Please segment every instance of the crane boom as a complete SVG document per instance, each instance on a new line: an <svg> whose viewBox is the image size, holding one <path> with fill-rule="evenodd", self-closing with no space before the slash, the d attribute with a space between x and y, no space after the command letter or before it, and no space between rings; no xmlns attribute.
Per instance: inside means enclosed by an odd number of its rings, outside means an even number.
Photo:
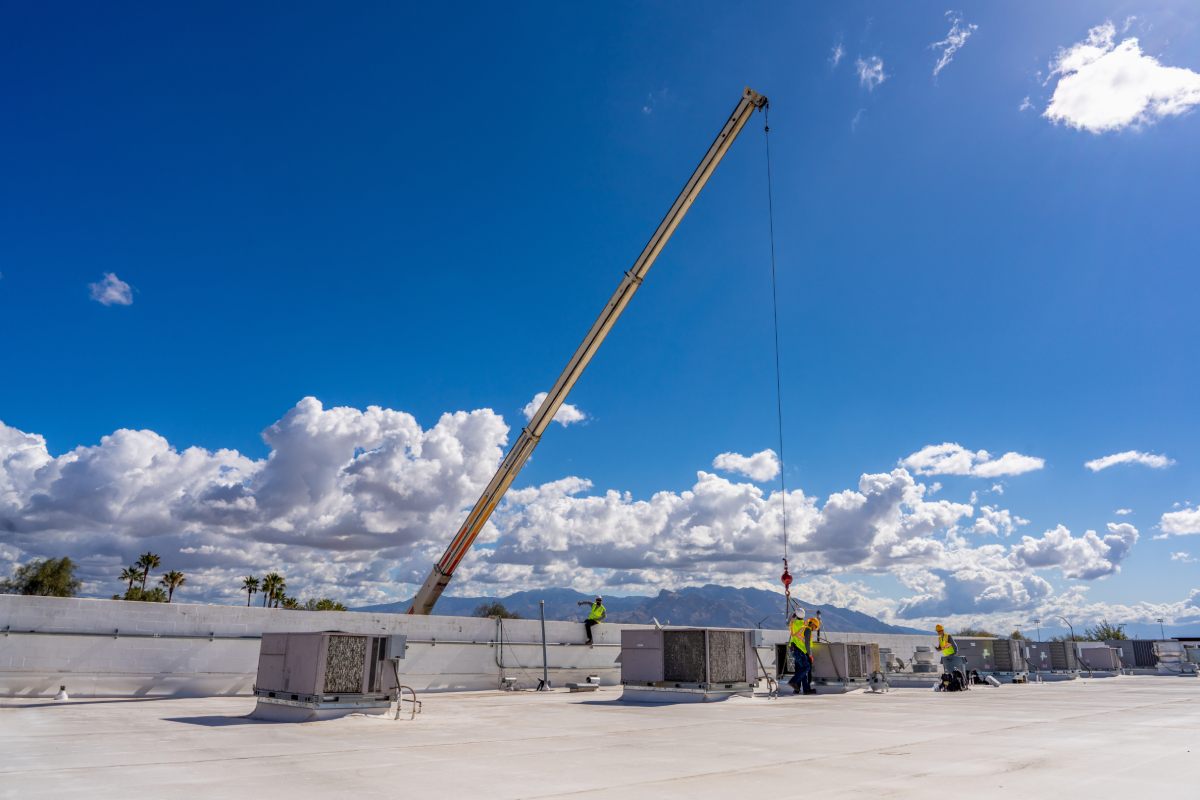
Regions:
<svg viewBox="0 0 1200 800"><path fill-rule="evenodd" d="M754 111L767 108L768 98L747 87L740 101L633 265L624 275L623 279L550 391L513 445L448 547L413 600L409 614L430 614L457 568L507 490L528 459L570 391L641 284L645 276L715 169Z"/></svg>

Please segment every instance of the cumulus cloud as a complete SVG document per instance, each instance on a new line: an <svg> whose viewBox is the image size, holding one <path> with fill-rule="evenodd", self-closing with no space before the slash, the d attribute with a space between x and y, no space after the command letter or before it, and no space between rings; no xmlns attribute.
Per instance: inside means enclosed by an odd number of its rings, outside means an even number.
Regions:
<svg viewBox="0 0 1200 800"><path fill-rule="evenodd" d="M866 59L858 58L856 62L856 68L861 87L865 88L869 91L872 91L889 77L885 72L882 59L877 56L871 56Z"/></svg>
<svg viewBox="0 0 1200 800"><path fill-rule="evenodd" d="M1084 466L1091 471L1096 472L1121 464L1138 464L1156 469L1162 469L1175 464L1174 460L1164 455L1147 453L1139 451L1130 450L1101 457L1085 462Z"/></svg>
<svg viewBox="0 0 1200 800"><path fill-rule="evenodd" d="M1200 534L1200 508L1188 508L1177 511L1164 513L1160 520L1160 527L1164 535L1187 535Z"/></svg>
<svg viewBox="0 0 1200 800"><path fill-rule="evenodd" d="M1129 37L1117 44L1115 26L1110 20L1089 30L1086 40L1059 51L1052 63L1050 77L1059 79L1043 116L1050 120L1093 133L1099 133L1152 124L1166 117L1184 114L1200 103L1200 73L1185 68L1164 66L1154 57L1143 53L1137 38Z"/></svg>
<svg viewBox="0 0 1200 800"><path fill-rule="evenodd" d="M1132 514L1133 510L1129 508L1119 508L1114 511L1114 515L1122 516L1126 516Z"/></svg>
<svg viewBox="0 0 1200 800"><path fill-rule="evenodd" d="M951 27L945 39L929 45L930 49L942 49L932 74L935 77L947 66L951 63L955 55L966 43L970 37L978 28L977 24L965 23L960 13L952 11L946 11L945 16L951 23Z"/></svg>
<svg viewBox="0 0 1200 800"><path fill-rule="evenodd" d="M103 305L132 305L132 290L130 285L117 277L114 273L107 272L100 281L89 284L90 295L91 299Z"/></svg>
<svg viewBox="0 0 1200 800"><path fill-rule="evenodd" d="M978 534L995 536L1002 535L1006 537L1011 535L1017 527L1029 524L1029 520L1020 517L1007 510L984 505L979 510L979 515L973 527L973 531Z"/></svg>
<svg viewBox="0 0 1200 800"><path fill-rule="evenodd" d="M574 405L564 402L559 408L554 417L553 421L565 427L569 425L587 420L587 414ZM522 412L527 420L531 419L548 396L548 392L539 392L523 407Z"/></svg>
<svg viewBox="0 0 1200 800"><path fill-rule="evenodd" d="M729 452L720 454L714 458L712 465L714 469L739 474L758 482L768 481L778 476L780 468L779 460L775 452L769 448L748 457L737 453Z"/></svg>
<svg viewBox="0 0 1200 800"><path fill-rule="evenodd" d="M900 464L920 475L955 475L993 478L1016 475L1042 469L1045 463L1043 458L1024 455L1014 452L1008 452L996 459L986 450L971 451L956 443L943 443L939 445L929 445L901 460Z"/></svg>
<svg viewBox="0 0 1200 800"><path fill-rule="evenodd" d="M1032 568L1058 567L1066 578L1091 580L1120 572L1120 564L1129 553L1139 537L1137 529L1129 523L1108 523L1106 536L1101 537L1093 530L1087 530L1082 537L1074 537L1066 527L1061 525L1046 531L1041 538L1026 536L1011 550L1014 562Z"/></svg>
<svg viewBox="0 0 1200 800"><path fill-rule="evenodd" d="M257 460L232 450L176 447L152 430L121 430L62 454L50 453L43 437L0 424L0 572L30 558L68 555L79 561L86 593L104 595L119 591L118 571L148 549L163 556L163 568L188 573L183 599L238 602L241 575L276 569L287 575L290 594L333 596L355 605L411 597L502 457L510 428L491 410L447 413L426 429L407 413L386 409L328 408L306 397L263 432L269 454ZM918 624L1060 611L1082 621L1092 613L1123 619L1148 610L1175 621L1200 614L1186 602L1132 607L1130 614L1114 614L1116 607L1092 603L1076 587L1055 593L1042 571L1085 580L1116 572L1138 538L1134 526L1113 523L1102 536L1090 531L1079 538L1060 528L1010 545L1001 539L1025 522L1009 510L936 500L908 468L861 475L854 487L819 498L794 489L787 496L791 568L808 597L849 606L891 621ZM714 583L776 590L783 535L783 495L748 482L699 470L686 489L638 497L622 490L596 490L588 479L572 476L511 490L455 577L456 592L500 594L540 586L606 587L616 593L653 593L665 587ZM898 600L880 596L857 580L868 575L894 575L909 595Z"/></svg>
<svg viewBox="0 0 1200 800"><path fill-rule="evenodd" d="M365 596L399 582L418 582L433 553L460 524L462 509L475 500L498 464L508 428L492 410L447 414L425 431L410 414L383 409L325 408L312 397L303 400L263 433L271 454L257 461L230 450L176 449L160 435L146 430L119 430L92 444L52 457L43 439L0 424L0 538L31 556L71 555L80 561L86 588L112 586L112 574L148 548L162 554L165 562L188 573L190 592L219 596L233 588L233 577L247 569L266 570L287 562L292 575L317 591L344 596L347 584L362 580Z"/></svg>
<svg viewBox="0 0 1200 800"><path fill-rule="evenodd" d="M1173 552L1170 556L1171 560L1186 563L1196 563L1197 559L1193 557L1187 552Z"/></svg>

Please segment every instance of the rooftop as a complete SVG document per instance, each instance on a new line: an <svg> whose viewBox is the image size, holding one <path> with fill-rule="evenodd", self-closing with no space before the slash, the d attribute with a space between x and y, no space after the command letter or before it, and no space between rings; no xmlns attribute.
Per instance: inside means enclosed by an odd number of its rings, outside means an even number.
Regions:
<svg viewBox="0 0 1200 800"><path fill-rule="evenodd" d="M738 698L711 704L640 706L621 703L619 686L589 694L472 692L423 695L424 713L412 722L362 716L302 724L268 723L246 719L255 702L246 697L78 701L6 700L0 704L0 797L259 797L277 798L406 796L515 798L572 797L700 797L775 796L782 787L798 783L818 797L1050 797L1144 797L1157 788L1193 787L1200 779L1200 682L1184 677L1126 676L1055 683L980 687L960 695L908 688L872 694Z"/></svg>

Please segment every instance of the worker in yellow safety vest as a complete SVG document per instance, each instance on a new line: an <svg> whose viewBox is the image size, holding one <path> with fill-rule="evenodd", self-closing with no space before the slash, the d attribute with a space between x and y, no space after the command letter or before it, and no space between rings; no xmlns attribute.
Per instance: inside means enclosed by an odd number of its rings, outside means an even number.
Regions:
<svg viewBox="0 0 1200 800"><path fill-rule="evenodd" d="M587 601L579 601L576 605L590 605L590 607L587 618L585 622L585 627L587 638L587 643L593 646L593 628L606 618L606 610L603 604L602 597L597 596L591 604Z"/></svg>
<svg viewBox="0 0 1200 800"><path fill-rule="evenodd" d="M937 649L943 657L949 657L957 654L957 645L952 635L946 633L943 626L938 623L935 627L938 638Z"/></svg>
<svg viewBox="0 0 1200 800"><path fill-rule="evenodd" d="M811 686L813 634L820 624L814 617L804 621L802 611L794 611L789 621L789 646L795 665L795 671L789 683L795 694L817 694Z"/></svg>

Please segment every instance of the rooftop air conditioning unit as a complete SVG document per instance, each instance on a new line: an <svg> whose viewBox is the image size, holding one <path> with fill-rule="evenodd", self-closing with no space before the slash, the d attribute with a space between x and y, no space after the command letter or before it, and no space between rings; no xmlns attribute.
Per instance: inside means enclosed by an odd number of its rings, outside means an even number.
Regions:
<svg viewBox="0 0 1200 800"><path fill-rule="evenodd" d="M1118 649L1104 645L1096 646L1080 647L1079 654L1081 663L1087 669L1095 671L1118 671L1122 668Z"/></svg>
<svg viewBox="0 0 1200 800"><path fill-rule="evenodd" d="M686 699L714 699L709 697L685 698L677 696L653 696L640 692L690 692L708 695L749 692L758 682L758 660L754 646L754 636L752 631L708 628L666 628L659 630L621 630L621 682L626 688L627 699L666 702L676 702Z"/></svg>
<svg viewBox="0 0 1200 800"><path fill-rule="evenodd" d="M813 679L842 682L853 680L866 680L872 672L880 671L879 650L878 643L819 642L815 644L813 651Z"/></svg>
<svg viewBox="0 0 1200 800"><path fill-rule="evenodd" d="M994 660L995 671L1005 673L1019 673L1027 671L1029 668L1024 655L1024 640L1006 639L995 639L993 656Z"/></svg>
<svg viewBox="0 0 1200 800"><path fill-rule="evenodd" d="M349 711L388 705L395 696L397 688L395 659L405 658L407 636L402 635L382 636L334 632L312 633L263 633L254 695L260 700L255 715L278 719L291 718L309 718L308 714L270 714L282 707L317 711Z"/></svg>

